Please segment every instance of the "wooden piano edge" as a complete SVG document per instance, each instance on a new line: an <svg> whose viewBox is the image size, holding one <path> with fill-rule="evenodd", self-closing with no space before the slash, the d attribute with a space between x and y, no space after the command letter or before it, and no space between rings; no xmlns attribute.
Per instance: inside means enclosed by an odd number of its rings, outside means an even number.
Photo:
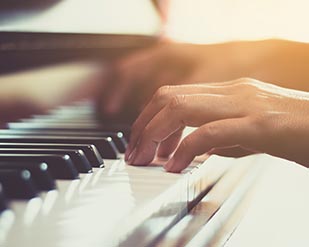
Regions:
<svg viewBox="0 0 309 247"><path fill-rule="evenodd" d="M149 215L140 215L139 220L136 220L136 215L134 215L127 220L128 224L124 224L121 228L123 232L123 238L115 245L124 246L154 246L161 237L184 217L187 215L190 210L196 206L213 187L229 170L238 167L240 180L244 174L251 176L250 182L245 183L249 191L250 184L254 183L261 172L261 155L254 155L236 159L216 156L211 156L208 160L201 164L193 164L193 168L188 172L173 186L157 198L154 199L149 207L145 207L144 213Z"/></svg>

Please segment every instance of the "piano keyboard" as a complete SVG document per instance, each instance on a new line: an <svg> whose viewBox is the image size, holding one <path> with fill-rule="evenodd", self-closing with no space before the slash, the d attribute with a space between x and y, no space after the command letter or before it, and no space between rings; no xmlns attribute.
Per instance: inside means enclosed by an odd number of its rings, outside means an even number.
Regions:
<svg viewBox="0 0 309 247"><path fill-rule="evenodd" d="M181 174L173 174L165 172L159 161L147 167L126 166L123 157L130 131L129 125L99 125L94 118L92 103L83 102L49 111L49 115L37 116L14 123L9 123L7 129L0 130L0 246L75 246L149 246L161 235L182 218L216 183L235 163L234 159L211 157L202 165L196 161ZM245 158L244 163L250 162Z"/></svg>

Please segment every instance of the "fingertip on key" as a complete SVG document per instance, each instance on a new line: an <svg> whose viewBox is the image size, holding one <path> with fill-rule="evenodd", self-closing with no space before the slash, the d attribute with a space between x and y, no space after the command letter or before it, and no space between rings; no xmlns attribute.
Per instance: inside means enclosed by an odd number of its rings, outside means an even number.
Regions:
<svg viewBox="0 0 309 247"><path fill-rule="evenodd" d="M134 163L136 156L136 148L134 148L132 152L128 154L127 163L130 165L134 165Z"/></svg>
<svg viewBox="0 0 309 247"><path fill-rule="evenodd" d="M173 172L172 169L174 165L174 159L172 158L164 165L164 169L168 172Z"/></svg>
<svg viewBox="0 0 309 247"><path fill-rule="evenodd" d="M167 172L174 173L181 173L184 168L188 166L186 165L184 165L186 164L178 161L173 157L164 165L164 167Z"/></svg>

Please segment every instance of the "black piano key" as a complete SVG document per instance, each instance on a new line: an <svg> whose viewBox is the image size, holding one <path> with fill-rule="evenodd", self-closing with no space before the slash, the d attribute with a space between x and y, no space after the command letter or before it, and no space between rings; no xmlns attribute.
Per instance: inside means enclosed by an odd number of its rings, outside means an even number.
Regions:
<svg viewBox="0 0 309 247"><path fill-rule="evenodd" d="M72 131L102 131L117 132L121 132L123 133L126 140L129 140L130 132L130 126L126 124L103 124L83 123L85 124L76 123L71 119L68 120L56 119L55 122L44 123L32 122L16 122L8 123L8 125L7 125L9 129L24 130L43 130L50 131L48 130L57 131L67 130Z"/></svg>
<svg viewBox="0 0 309 247"><path fill-rule="evenodd" d="M56 189L56 187L55 182L48 170L48 166L46 163L34 162L32 162L34 163L21 161L22 162L12 162L6 161L8 162L1 162L0 160L0 170L3 169L15 169L19 170L23 169L28 170L31 172L33 180L38 189L43 191L47 191Z"/></svg>
<svg viewBox="0 0 309 247"><path fill-rule="evenodd" d="M0 135L10 135L27 136L31 135L36 136L62 136L83 137L91 137L89 138L96 137L111 137L120 153L124 153L126 149L127 145L127 141L125 140L124 135L122 132L118 132L94 131L80 131L58 130L53 131L49 130L33 130L25 129L19 130L3 129L5 130L0 130Z"/></svg>
<svg viewBox="0 0 309 247"><path fill-rule="evenodd" d="M6 197L4 193L2 184L0 184L0 214L5 210L7 209L7 204Z"/></svg>
<svg viewBox="0 0 309 247"><path fill-rule="evenodd" d="M78 171L76 169L69 155L44 154L0 154L0 162L6 162L4 161L14 162L18 162L22 161L27 162L40 162L47 163L50 172L54 178L61 179L75 179L79 177Z"/></svg>
<svg viewBox="0 0 309 247"><path fill-rule="evenodd" d="M61 136L24 136L4 135L0 137L0 142L19 143L47 143L82 144L92 144L96 147L103 158L111 159L115 159L119 158L119 152L114 143L110 137L83 137Z"/></svg>
<svg viewBox="0 0 309 247"><path fill-rule="evenodd" d="M30 199L37 196L38 192L34 185L30 171L28 170L20 169L22 170L10 169L0 169L0 182L3 186L4 192L8 199Z"/></svg>
<svg viewBox="0 0 309 247"><path fill-rule="evenodd" d="M0 148L25 148L46 149L71 149L82 150L86 156L92 167L104 167L104 162L101 155L100 154L95 146L90 144L68 144L48 143L0 143Z"/></svg>
<svg viewBox="0 0 309 247"><path fill-rule="evenodd" d="M99 132L99 136L103 136L104 137L106 135L111 137L120 153L125 153L126 149L128 144L126 139L125 138L123 133L121 132L113 133L115 132ZM87 134L92 134L90 133L84 132Z"/></svg>
<svg viewBox="0 0 309 247"><path fill-rule="evenodd" d="M66 149L68 150L58 149L41 149L21 148L0 148L0 153L7 154L18 154L16 153L23 154L58 154L65 155L65 154L69 155L79 173L88 173L92 172L92 168L88 160L85 156L84 152L81 150L74 150Z"/></svg>

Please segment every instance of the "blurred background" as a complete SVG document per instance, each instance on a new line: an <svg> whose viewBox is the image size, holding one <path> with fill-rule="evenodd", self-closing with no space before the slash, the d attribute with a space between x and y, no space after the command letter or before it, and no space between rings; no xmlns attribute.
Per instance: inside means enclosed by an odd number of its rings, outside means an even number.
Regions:
<svg viewBox="0 0 309 247"><path fill-rule="evenodd" d="M309 21L308 11L309 3L305 0L157 0L87 0L31 0L27 1L15 0L4 0L0 4L0 118L2 123L39 112L86 97L99 97L100 84L105 78L110 62L131 52L148 47L158 42L162 37L175 42L206 44L218 43L239 40L255 40L273 38L286 39L305 42L309 42L309 33L306 28Z"/></svg>
<svg viewBox="0 0 309 247"><path fill-rule="evenodd" d="M234 40L250 40L272 38L278 38L308 42L309 40L309 32L306 31L306 27L309 22L308 10L309 8L309 2L305 0L203 0L170 0L170 4L168 18L168 23L166 27L166 33L172 39L184 42L205 43L209 43L224 42Z"/></svg>

